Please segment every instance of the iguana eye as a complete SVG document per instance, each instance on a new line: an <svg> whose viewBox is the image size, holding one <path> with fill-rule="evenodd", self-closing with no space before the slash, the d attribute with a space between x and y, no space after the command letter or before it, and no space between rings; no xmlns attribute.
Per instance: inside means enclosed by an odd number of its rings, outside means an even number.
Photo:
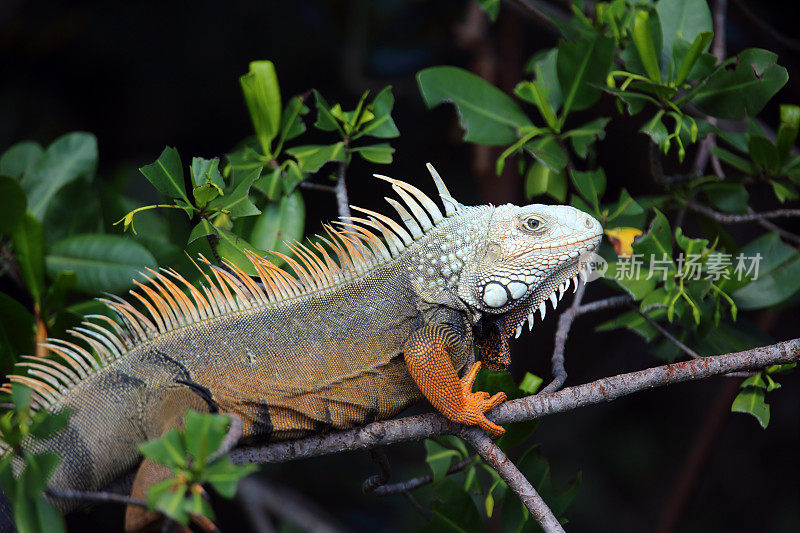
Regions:
<svg viewBox="0 0 800 533"><path fill-rule="evenodd" d="M525 221L525 228L529 230L536 230L540 227L541 223L538 219L534 218L530 218Z"/></svg>

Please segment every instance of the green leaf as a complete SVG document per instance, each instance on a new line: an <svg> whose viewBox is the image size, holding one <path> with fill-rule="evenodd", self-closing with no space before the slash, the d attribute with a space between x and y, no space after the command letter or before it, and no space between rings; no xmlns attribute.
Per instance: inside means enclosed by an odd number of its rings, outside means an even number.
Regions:
<svg viewBox="0 0 800 533"><path fill-rule="evenodd" d="M698 34L682 58L680 69L675 80L675 84L679 86L684 83L692 71L697 61L712 42L713 38L713 32L709 31ZM675 56L675 63L679 63L679 58ZM676 50L679 48L676 41Z"/></svg>
<svg viewBox="0 0 800 533"><path fill-rule="evenodd" d="M419 531L433 533L451 532L468 533L477 533L483 531L481 519L474 502L468 493L460 486L450 479L446 479L435 489L435 499L431 505L432 517L430 522Z"/></svg>
<svg viewBox="0 0 800 533"><path fill-rule="evenodd" d="M655 216L647 232L633 243L634 253L641 254L645 261L649 261L650 256L656 260L662 260L665 256L670 259L672 258L672 233L667 219L658 209L654 209Z"/></svg>
<svg viewBox="0 0 800 533"><path fill-rule="evenodd" d="M238 465L233 465L227 457L222 457L206 467L203 473L203 480L209 483L222 496L229 499L235 495L238 481L257 470L257 466L252 464Z"/></svg>
<svg viewBox="0 0 800 533"><path fill-rule="evenodd" d="M25 174L22 181L22 187L26 192L28 200L28 208L37 218L41 220L51 199L63 187L74 180L82 176L91 176L95 170L98 156L97 151L97 142L94 135L82 132L71 132L60 137L50 145Z"/></svg>
<svg viewBox="0 0 800 533"><path fill-rule="evenodd" d="M187 451L200 466L204 466L208 457L219 449L219 447L226 435L230 419L226 416L198 412L190 409L186 412L185 425L185 438Z"/></svg>
<svg viewBox="0 0 800 533"><path fill-rule="evenodd" d="M540 377L530 373L531 372L526 372L518 388L523 391L527 394L534 394L538 391L542 384L544 380Z"/></svg>
<svg viewBox="0 0 800 533"><path fill-rule="evenodd" d="M297 160L301 170L308 173L315 173L326 163L331 161L344 162L347 158L345 147L343 141L328 145L305 145L291 148L285 151Z"/></svg>
<svg viewBox="0 0 800 533"><path fill-rule="evenodd" d="M587 201L594 206L595 211L599 210L599 201L605 191L606 185L606 177L603 169L599 168L595 170L586 172L573 170L570 173L572 181L580 195Z"/></svg>
<svg viewBox="0 0 800 533"><path fill-rule="evenodd" d="M715 117L725 119L740 119L746 116L754 117L763 109L766 104L789 79L786 69L776 64L777 54L761 49L746 49L737 55L734 69L721 68L709 77L708 81L695 92L691 101L700 111Z"/></svg>
<svg viewBox="0 0 800 533"><path fill-rule="evenodd" d="M156 161L139 169L140 171L160 193L168 198L175 199L183 199L187 204L190 203L185 191L184 178L181 160L177 150L172 147L166 147Z"/></svg>
<svg viewBox="0 0 800 533"><path fill-rule="evenodd" d="M605 128L611 118L607 117L601 117L576 128L568 131L561 136L570 139L576 154L583 159L587 158L589 146L597 140L605 139Z"/></svg>
<svg viewBox="0 0 800 533"><path fill-rule="evenodd" d="M743 184L739 183L712 183L702 187L702 191L705 193L712 205L722 211L729 213L745 213L748 206L749 195Z"/></svg>
<svg viewBox="0 0 800 533"><path fill-rule="evenodd" d="M661 83L661 76L654 37L658 34L651 26L658 23L658 19L651 20L650 14L646 9L641 9L636 12L634 25L632 34L633 42L635 46L641 62L647 75L654 83Z"/></svg>
<svg viewBox="0 0 800 533"><path fill-rule="evenodd" d="M387 143L374 144L376 145L363 146L351 149L352 152L358 153L364 160L378 164L390 164L392 161L392 155L396 150Z"/></svg>
<svg viewBox="0 0 800 533"><path fill-rule="evenodd" d="M275 157L276 157L286 141L294 139L306 131L306 125L301 117L309 112L308 107L304 105L304 98L301 96L296 96L292 98L284 109L281 118L281 124L280 135L275 151Z"/></svg>
<svg viewBox="0 0 800 533"><path fill-rule="evenodd" d="M781 163L785 163L798 136L798 128L800 128L800 106L783 104L780 107L780 124L777 135L776 143L779 156Z"/></svg>
<svg viewBox="0 0 800 533"><path fill-rule="evenodd" d="M438 483L445 478L447 471L450 467L453 459L460 460L460 455L457 451L444 447L435 441L430 439L425 439L426 458L426 462L431 470L434 484Z"/></svg>
<svg viewBox="0 0 800 533"><path fill-rule="evenodd" d="M202 218L195 226L192 230L188 238L188 243L191 243L200 238L205 237L209 235L217 235L218 231L214 226L207 218Z"/></svg>
<svg viewBox="0 0 800 533"><path fill-rule="evenodd" d="M770 183L777 198L781 203L785 202L787 200L797 200L800 196L794 186L790 184L784 184L775 180L770 180Z"/></svg>
<svg viewBox="0 0 800 533"><path fill-rule="evenodd" d="M249 198L250 187L259 179L262 169L259 167L252 169L233 169L230 187L226 190L225 195L217 198L210 202L208 207L213 210L222 210L227 211L231 219L256 215L262 213L252 202Z"/></svg>
<svg viewBox="0 0 800 533"><path fill-rule="evenodd" d="M711 153L716 156L722 161L742 172L746 174L756 174L757 170L753 164L749 161L734 154L727 150L723 149L718 146L712 146L710 150Z"/></svg>
<svg viewBox="0 0 800 533"><path fill-rule="evenodd" d="M14 232L24 219L27 207L27 199L17 179L4 175L0 175L0 199L2 199L2 208L0 211L0 235L6 234L9 235L14 233Z"/></svg>
<svg viewBox="0 0 800 533"><path fill-rule="evenodd" d="M37 413L30 427L30 433L34 438L41 439L49 437L67 425L70 413L68 408L57 413L43 412ZM40 417L39 414L44 415Z"/></svg>
<svg viewBox="0 0 800 533"><path fill-rule="evenodd" d="M494 22L496 21L498 15L500 4L500 0L477 0L479 5L487 12L491 21Z"/></svg>
<svg viewBox="0 0 800 533"><path fill-rule="evenodd" d="M275 68L271 61L255 61L250 63L248 73L240 77L240 83L249 112L258 140L265 155L271 156L271 142L278 134L280 129L282 113L281 95Z"/></svg>
<svg viewBox="0 0 800 533"><path fill-rule="evenodd" d="M29 210L12 235L12 240L18 265L24 281L34 300L37 305L41 305L45 290L44 277L45 268L44 261L44 242L42 225Z"/></svg>
<svg viewBox="0 0 800 533"><path fill-rule="evenodd" d="M76 282L76 276L74 272L68 271L61 271L48 288L43 307L45 315L59 310L65 306L68 293L72 290Z"/></svg>
<svg viewBox="0 0 800 533"><path fill-rule="evenodd" d="M199 186L207 184L211 184L221 192L224 187L224 180L218 169L219 162L219 158L210 159L206 159L199 157L193 157L190 169L191 178L194 186Z"/></svg>
<svg viewBox="0 0 800 533"><path fill-rule="evenodd" d="M525 144L524 147L528 152L540 162L551 170L558 173L562 172L566 166L568 159L567 155L559 145L557 141L553 135L544 135Z"/></svg>
<svg viewBox="0 0 800 533"><path fill-rule="evenodd" d="M188 488L186 482L181 482L171 478L159 482L152 485L149 489L147 495L147 503L149 509L158 511L178 522L185 525L189 523L189 518L186 507L187 500L186 495Z"/></svg>
<svg viewBox="0 0 800 533"><path fill-rule="evenodd" d="M595 331L600 332L609 331L620 328L626 328L641 336L646 342L650 342L659 337L660 333L650 324L646 320L641 314L636 311L627 311L610 320L603 323L596 327Z"/></svg>
<svg viewBox="0 0 800 533"><path fill-rule="evenodd" d="M644 213L642 206L631 197L626 189L621 189L619 200L611 209L605 220L606 224L619 216L635 216Z"/></svg>
<svg viewBox="0 0 800 533"><path fill-rule="evenodd" d="M187 451L184 439L179 430L175 428L171 429L159 439L152 440L139 444L139 451L146 457L159 464L164 465L172 469L179 468L186 468L188 465L186 455Z"/></svg>
<svg viewBox="0 0 800 533"><path fill-rule="evenodd" d="M33 316L23 305L3 292L0 292L0 372L4 375L10 373L12 365L16 362L18 354L32 353L34 334L34 327Z"/></svg>
<svg viewBox="0 0 800 533"><path fill-rule="evenodd" d="M291 242L302 239L305 221L305 206L299 191L289 196L284 197L278 202L268 203L256 220L250 238L253 245L260 249L280 252L288 254L292 252L283 242Z"/></svg>
<svg viewBox="0 0 800 533"><path fill-rule="evenodd" d="M50 201L43 218L44 235L46 247L56 241L69 236L81 233L95 233L103 231L102 222L102 210L100 196L97 191L87 179L79 178L62 188ZM80 203L80 209L76 209L76 201Z"/></svg>
<svg viewBox="0 0 800 533"><path fill-rule="evenodd" d="M650 276L649 265L649 259L643 259L640 257L634 256L629 259L611 262L608 263L608 267L604 275L607 279L613 279L619 287L623 289L637 301L641 300L650 294L656 287L657 283L660 278L660 273L653 273L652 277Z"/></svg>
<svg viewBox="0 0 800 533"><path fill-rule="evenodd" d="M748 146L750 155L752 160L770 175L776 175L779 171L781 163L777 147L768 139L761 135L752 135L749 140Z"/></svg>
<svg viewBox="0 0 800 533"><path fill-rule="evenodd" d="M290 195L295 192L296 189L299 184L306 179L306 174L301 171L299 165L293 160L286 160L283 165L284 171L283 169L281 184L282 184L283 194L286 196Z"/></svg>
<svg viewBox="0 0 800 533"><path fill-rule="evenodd" d="M557 73L564 101L561 117L562 124L569 112L586 109L594 104L599 97L613 59L614 45L614 40L598 34L593 39L574 42L560 41L558 46Z"/></svg>
<svg viewBox="0 0 800 533"><path fill-rule="evenodd" d="M546 97L547 93L539 84L537 81L523 81L518 83L514 90L514 94L519 98L535 105L549 127L554 129L558 128L558 123L555 112Z"/></svg>
<svg viewBox="0 0 800 533"><path fill-rule="evenodd" d="M465 132L464 141L493 146L512 145L518 138L519 127L532 126L531 121L510 97L478 76L460 68L449 66L439 66L425 69L417 73L417 81L424 101L429 109L444 102L454 104L459 115L459 123Z"/></svg>
<svg viewBox="0 0 800 533"><path fill-rule="evenodd" d="M344 132L341 128L336 118L332 115L330 107L322 95L317 91L313 89L313 93L315 96L315 100L317 112L317 119L313 126L323 131L337 131L344 137Z"/></svg>
<svg viewBox="0 0 800 533"><path fill-rule="evenodd" d="M250 250L260 255L264 255L258 248L252 245L245 239L218 225L216 225L218 240L216 241L217 251L222 258L228 260L250 276L255 276L257 273L251 261L244 250Z"/></svg>
<svg viewBox="0 0 800 533"><path fill-rule="evenodd" d="M653 117L653 118L643 125L639 131L647 135L651 138L652 142L658 145L663 151L669 137L669 133L666 127L661 120L664 114L663 110L657 112Z"/></svg>
<svg viewBox="0 0 800 533"><path fill-rule="evenodd" d="M713 31L712 18L707 2L703 0L659 0L654 7L660 22L662 36L661 49L661 63L663 68L675 72L678 68L677 60L670 69L670 63L673 59L674 43L676 39L681 38L689 42L694 42L701 33L709 33Z"/></svg>
<svg viewBox="0 0 800 533"><path fill-rule="evenodd" d="M0 157L0 174L14 178L18 180L31 170L33 166L42 155L44 151L40 145L33 141L23 141L10 146Z"/></svg>
<svg viewBox="0 0 800 533"><path fill-rule="evenodd" d="M763 389L750 387L745 389L738 394L734 400L731 409L732 412L748 413L757 419L762 428L766 429L770 419L770 410L769 406L765 401L765 392Z"/></svg>
<svg viewBox="0 0 800 533"><path fill-rule="evenodd" d="M542 51L536 54L530 59L529 64L533 73L540 93L544 96L544 100L555 113L559 110L563 102L560 85L558 79L557 68L558 48L550 48L552 49Z"/></svg>
<svg viewBox="0 0 800 533"><path fill-rule="evenodd" d="M529 199L535 196L546 193L561 203L565 200L567 192L567 181L566 176L562 173L555 172L537 161L529 166L529 168L526 174L526 197Z"/></svg>
<svg viewBox="0 0 800 533"><path fill-rule="evenodd" d="M157 269L157 264L151 253L140 244L129 238L114 235L94 234L85 234L72 237L56 242L50 249L45 259L48 276L55 277L62 271L74 271L76 275L76 289L90 294L97 294L103 292L119 293L131 287L133 278L141 279L138 273L148 267Z"/></svg>
<svg viewBox="0 0 800 533"><path fill-rule="evenodd" d="M368 107L368 110L375 116L358 129L361 129L355 138L365 135L381 138L397 138L400 134L391 116L391 112L393 108L395 100L393 95L391 86L387 86L378 93Z"/></svg>
<svg viewBox="0 0 800 533"><path fill-rule="evenodd" d="M266 171L262 173L260 178L254 182L252 186L266 195L269 200L273 201L277 199L281 196L282 172L280 167L266 167Z"/></svg>
<svg viewBox="0 0 800 533"><path fill-rule="evenodd" d="M773 232L762 236L743 247L741 253L743 259L741 269L737 273L736 268L739 263L737 257L733 257L734 274L738 277L744 274L752 266L758 265L758 277L731 295L740 309L756 309L774 306L792 297L800 288L800 254L794 249L782 242L778 234Z"/></svg>

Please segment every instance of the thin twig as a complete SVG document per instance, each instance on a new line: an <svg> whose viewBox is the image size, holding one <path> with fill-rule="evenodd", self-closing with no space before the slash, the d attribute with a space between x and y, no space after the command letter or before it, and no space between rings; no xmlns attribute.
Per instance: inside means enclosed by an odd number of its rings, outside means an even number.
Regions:
<svg viewBox="0 0 800 533"><path fill-rule="evenodd" d="M583 314L619 306L632 301L630 296L621 296L613 297L583 305L581 303L585 289L585 283L581 283L575 294L572 305L559 316L558 326L555 336L555 344L552 359L552 370L553 380L541 390L539 394L548 394L554 392L562 387L567 377L565 369L565 346L573 321L579 316Z"/></svg>
<svg viewBox="0 0 800 533"><path fill-rule="evenodd" d="M570 307L559 315L557 330L555 334L554 350L551 358L552 380L547 386L542 389L541 393L546 394L556 391L563 385L567 378L567 374L565 368L565 347L567 339L572 323L577 316L576 310L580 305L585 292L586 283L575 281L579 284Z"/></svg>
<svg viewBox="0 0 800 533"><path fill-rule="evenodd" d="M433 478L432 474L428 474L392 484L381 484L372 486L368 489L365 484L363 488L364 492L377 496L385 496L397 494L410 491L433 482ZM474 455L452 465L447 470L446 475L451 475L460 472L475 461Z"/></svg>
<svg viewBox="0 0 800 533"><path fill-rule="evenodd" d="M510 4L518 7L527 14L539 22L541 26L548 30L550 32L557 36L561 36L561 32L558 27L547 14L536 6L532 4L527 0L507 0Z"/></svg>
<svg viewBox="0 0 800 533"><path fill-rule="evenodd" d="M229 412L224 415L230 418L229 428L218 449L208 458L208 462L210 463L231 451L237 444L243 433L243 423L241 417L234 413Z"/></svg>
<svg viewBox="0 0 800 533"><path fill-rule="evenodd" d="M780 44L794 51L800 51L800 41L789 37L776 30L775 28L759 17L752 11L740 0L731 0L747 19L758 29L767 36L772 38Z"/></svg>
<svg viewBox="0 0 800 533"><path fill-rule="evenodd" d="M365 494L374 493L377 488L384 486L389 480L391 476L391 469L383 447L375 447L370 450L370 453L373 460L380 467L380 473L365 480L362 486L362 490Z"/></svg>
<svg viewBox="0 0 800 533"><path fill-rule="evenodd" d="M223 262L221 257L218 252L217 248L217 244L219 237L215 235L209 234L206 237L214 259L217 266L222 268L226 268L226 266Z"/></svg>
<svg viewBox="0 0 800 533"><path fill-rule="evenodd" d="M424 508L414 496L409 492L403 492L402 494L415 509L423 516L427 519L430 519L431 513L428 509Z"/></svg>
<svg viewBox="0 0 800 533"><path fill-rule="evenodd" d="M703 357L683 343L674 336L660 324L645 313L638 311L641 316L655 329L663 336L691 358L696 359ZM736 378L749 377L755 374L752 372L733 372L724 375L727 377L731 377Z"/></svg>
<svg viewBox="0 0 800 533"><path fill-rule="evenodd" d="M56 499L73 500L78 500L87 502L102 503L111 502L134 506L147 509L148 507L146 502L129 496L113 492L101 491L84 491L61 488L49 487L45 490L49 496Z"/></svg>
<svg viewBox="0 0 800 533"><path fill-rule="evenodd" d="M337 194L337 190L336 186L327 185L323 184L319 184L307 181L303 181L298 185L302 188L312 190L316 190L333 194Z"/></svg>
<svg viewBox="0 0 800 533"><path fill-rule="evenodd" d="M237 497L252 516L258 522L258 511L266 511L287 521L297 526L302 530L323 533L337 533L341 531L320 507L284 485L277 486L261 478L249 477L240 481L237 492Z"/></svg>
<svg viewBox="0 0 800 533"><path fill-rule="evenodd" d="M545 533L564 533L564 529L546 503L527 479L516 466L482 429L474 427L468 427L461 432L461 436L474 448L487 464L493 468L519 498L540 526Z"/></svg>
<svg viewBox="0 0 800 533"><path fill-rule="evenodd" d="M655 329L663 336L691 358L696 359L703 357L697 353L674 336L660 324L645 313L638 311L641 316L647 321L649 325Z"/></svg>
<svg viewBox="0 0 800 533"><path fill-rule="evenodd" d="M753 212L746 214L730 214L719 212L695 202L689 202L685 205L691 210L701 214L711 219L724 224L734 224L752 222L766 219L781 218L800 217L800 209L781 209L758 213Z"/></svg>
<svg viewBox="0 0 800 533"><path fill-rule="evenodd" d="M750 350L700 358L606 378L574 387L569 387L551 394L540 394L509 401L486 414L488 418L498 424L527 421L589 405L610 401L640 391L687 381L697 380L744 370L756 370L772 365L796 362L800 353L800 338ZM230 453L233 463L273 463L422 439L444 434L457 434L461 427L438 414L430 413L409 417L375 422L362 427L312 436L296 440L272 443L261 446L239 448Z"/></svg>

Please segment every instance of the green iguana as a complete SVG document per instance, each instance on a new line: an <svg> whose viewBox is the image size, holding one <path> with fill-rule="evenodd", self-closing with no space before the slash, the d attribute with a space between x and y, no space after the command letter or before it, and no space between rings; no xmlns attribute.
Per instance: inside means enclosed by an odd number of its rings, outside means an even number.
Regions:
<svg viewBox="0 0 800 533"><path fill-rule="evenodd" d="M461 380L458 373L471 362L477 345L484 367L506 370L510 363L507 337L519 335L526 320L532 329L535 310L544 318L548 299L554 308L569 286L587 273L586 259L601 241L602 229L598 221L573 207L540 205L464 206L453 199L435 169L428 164L446 213L416 187L384 176L403 202L386 198L400 216L402 225L379 213L354 207L365 218L351 217L325 229L327 234L310 245L292 244L294 258L279 254L293 274L254 254L249 255L260 279L251 278L230 262L224 269L205 261L205 282L198 289L173 270L150 271L149 282L130 292L141 308L116 297L101 300L117 313L120 323L97 314L70 332L80 344L49 338L45 345L55 358L26 357L9 381L32 387L34 408L55 412L70 408L69 424L49 439L30 444L33 451L55 450L62 459L49 483L53 487L96 491L138 465L132 495L143 500L148 487L168 475L164 468L141 458L137 446L181 424L186 409L236 414L243 420L245 443L294 438L329 429L342 429L393 416L424 397L441 413L455 422L480 426L496 437L505 431L483 414L504 401L506 395L471 391L480 363L475 362ZM129 528L141 527L153 516L131 507L126 518ZM62 510L70 510L70 502L56 502Z"/></svg>

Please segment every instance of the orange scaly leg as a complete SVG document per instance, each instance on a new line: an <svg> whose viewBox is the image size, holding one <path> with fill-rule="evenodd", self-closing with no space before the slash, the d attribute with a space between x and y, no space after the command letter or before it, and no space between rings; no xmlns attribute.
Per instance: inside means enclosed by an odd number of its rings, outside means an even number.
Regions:
<svg viewBox="0 0 800 533"><path fill-rule="evenodd" d="M453 351L463 349L461 337L447 325L436 324L422 327L413 334L406 343L404 354L408 370L420 390L433 406L451 421L467 425L477 425L496 437L503 435L505 431L502 427L488 420L484 413L505 401L507 396L501 392L490 397L486 392L472 392L472 386L480 368L480 362L476 362L461 380L458 376L449 356Z"/></svg>

